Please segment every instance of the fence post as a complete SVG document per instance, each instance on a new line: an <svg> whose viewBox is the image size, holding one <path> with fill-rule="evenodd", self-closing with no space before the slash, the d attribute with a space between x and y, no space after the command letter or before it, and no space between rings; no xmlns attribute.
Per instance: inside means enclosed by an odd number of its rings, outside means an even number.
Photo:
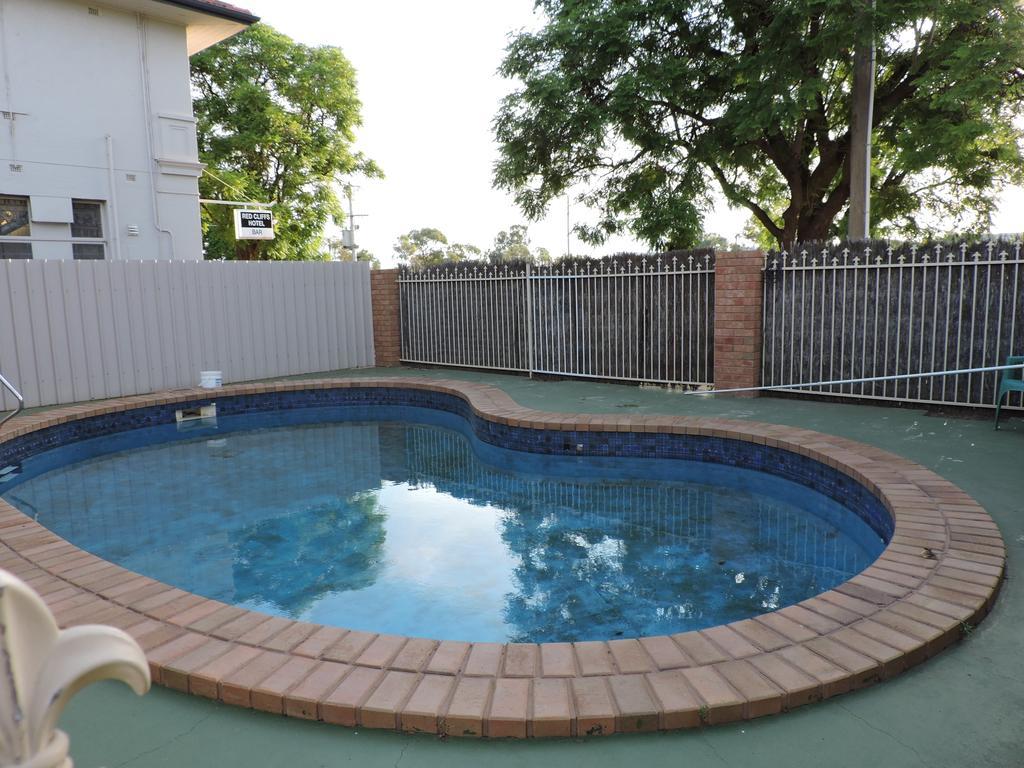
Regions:
<svg viewBox="0 0 1024 768"><path fill-rule="evenodd" d="M529 378L532 378L535 366L534 357L533 302L533 285L531 264L527 261L526 268L526 318L527 340L527 365Z"/></svg>
<svg viewBox="0 0 1024 768"><path fill-rule="evenodd" d="M401 350L400 339L400 316L398 276L399 269L376 269L371 271L371 299L375 365L379 367L392 367L400 365Z"/></svg>
<svg viewBox="0 0 1024 768"><path fill-rule="evenodd" d="M760 251L716 252L715 280L714 345L714 384L716 389L751 387L759 386L761 380L764 288L763 274L764 254ZM743 393L747 396L754 396L758 393Z"/></svg>

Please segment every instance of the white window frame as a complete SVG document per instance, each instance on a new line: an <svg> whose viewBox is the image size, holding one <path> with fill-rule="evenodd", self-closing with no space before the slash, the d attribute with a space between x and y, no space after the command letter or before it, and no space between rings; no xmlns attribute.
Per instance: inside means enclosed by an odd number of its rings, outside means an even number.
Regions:
<svg viewBox="0 0 1024 768"><path fill-rule="evenodd" d="M68 223L66 237L51 237L31 235L25 236L0 236L0 242L7 243L66 243L72 246L76 244L97 244L103 246L104 256L102 260L106 261L110 252L110 245L109 238L75 237L70 236L72 224ZM105 233L109 232L108 221L108 201L102 199L84 198L73 198L72 203L76 201L100 204L101 225ZM31 195L7 194L0 191L0 197L22 197L28 199L29 221L29 228L34 229L32 220L31 201ZM31 260L36 260L35 248ZM73 247L71 251L73 260Z"/></svg>
<svg viewBox="0 0 1024 768"><path fill-rule="evenodd" d="M75 237L70 234L73 224L69 224L68 229L70 241L72 245L72 259L74 250L73 246L77 244L87 245L92 244L98 244L103 246L103 256L101 260L106 261L110 252L109 240L105 237L96 238L88 237ZM85 198L72 198L72 210L75 202L90 203L94 203L99 204L100 212L100 225L104 233L109 232L108 221L107 201L99 199ZM82 259L85 260L94 260L92 259Z"/></svg>
<svg viewBox="0 0 1024 768"><path fill-rule="evenodd" d="M27 195L13 194L9 194L0 192L0 197L13 198L24 198L27 212L28 212L28 226L31 233L32 228L31 207L31 196ZM24 243L28 243L31 247L32 236L25 236L0 235L0 244L15 243L13 244ZM30 248L30 256L26 259L20 258L16 260L34 260L34 249Z"/></svg>

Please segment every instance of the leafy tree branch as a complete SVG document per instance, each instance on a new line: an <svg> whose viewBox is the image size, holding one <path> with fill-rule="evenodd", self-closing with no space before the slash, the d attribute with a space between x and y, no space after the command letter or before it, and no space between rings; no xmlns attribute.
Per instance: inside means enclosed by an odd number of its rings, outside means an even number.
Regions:
<svg viewBox="0 0 1024 768"><path fill-rule="evenodd" d="M926 220L985 226L1001 186L1024 168L1017 120L1024 115L1024 13L1014 0L979 3L972 0L901 0L870 5L839 0L655 0L608 3L601 0L538 0L545 22L541 30L518 33L508 45L501 73L518 84L501 104L493 125L501 153L495 167L495 186L510 191L527 218L541 218L551 201L579 185L590 190L580 198L600 210L598 221L578 226L579 235L593 243L628 229L654 247L687 247L700 240L703 216L717 187L730 202L748 208L757 223L776 243L824 239L841 234L850 193L849 158L853 50L872 35L877 44L877 84L874 101L872 195L876 234L920 232Z"/></svg>
<svg viewBox="0 0 1024 768"><path fill-rule="evenodd" d="M354 69L339 49L330 46L312 47L299 44L264 24L257 25L191 58L200 158L214 172L200 179L200 191L203 197L223 198L227 192L244 200L274 203L276 238L272 241L235 241L231 210L224 206L206 206L203 211L204 245L207 259L317 259L323 257L322 234L329 217L344 220L335 187L341 176L358 175L377 177L383 175L375 163L354 150L354 130L361 121Z"/></svg>

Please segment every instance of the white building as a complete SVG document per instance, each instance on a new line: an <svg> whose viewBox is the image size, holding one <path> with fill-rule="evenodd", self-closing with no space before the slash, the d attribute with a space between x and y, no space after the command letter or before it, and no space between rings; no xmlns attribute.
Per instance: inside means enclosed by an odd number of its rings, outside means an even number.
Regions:
<svg viewBox="0 0 1024 768"><path fill-rule="evenodd" d="M190 88L189 56L244 29L257 20L251 13L215 0L0 0L0 258L70 259L75 258L200 260L202 256L198 180L204 166L199 163Z"/></svg>

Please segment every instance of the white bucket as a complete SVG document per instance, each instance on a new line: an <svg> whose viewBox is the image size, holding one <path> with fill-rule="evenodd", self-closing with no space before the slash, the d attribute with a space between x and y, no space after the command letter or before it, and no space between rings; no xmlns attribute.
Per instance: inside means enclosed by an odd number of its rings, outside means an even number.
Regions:
<svg viewBox="0 0 1024 768"><path fill-rule="evenodd" d="M222 371L200 371L200 387L209 389L221 387L223 383Z"/></svg>

